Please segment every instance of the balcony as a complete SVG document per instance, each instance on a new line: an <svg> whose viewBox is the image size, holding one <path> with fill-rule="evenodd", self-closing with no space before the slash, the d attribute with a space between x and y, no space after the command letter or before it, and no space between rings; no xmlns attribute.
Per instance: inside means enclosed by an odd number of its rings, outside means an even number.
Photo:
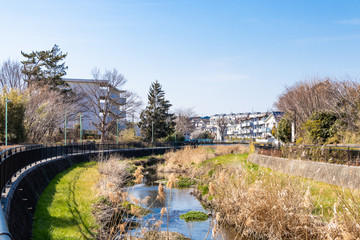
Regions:
<svg viewBox="0 0 360 240"><path fill-rule="evenodd" d="M118 102L119 102L120 105L125 105L126 103L126 98L119 98Z"/></svg>

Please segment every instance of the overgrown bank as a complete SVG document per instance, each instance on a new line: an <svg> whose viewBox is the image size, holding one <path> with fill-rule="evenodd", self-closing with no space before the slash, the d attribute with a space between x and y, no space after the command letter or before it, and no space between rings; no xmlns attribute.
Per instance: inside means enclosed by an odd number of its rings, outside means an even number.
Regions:
<svg viewBox="0 0 360 240"><path fill-rule="evenodd" d="M159 167L159 171L175 172L183 177L189 177L188 181L196 181L196 189L195 193L209 208L213 209L218 219L217 224L222 225L233 225L237 230L239 238L292 239L355 239L360 237L359 205L360 199L358 192L339 188L330 185L301 178L284 175L250 163L246 159L248 154L232 154L211 158L216 153L213 149L189 149L165 155L166 163ZM216 227L213 231L216 236Z"/></svg>
<svg viewBox="0 0 360 240"><path fill-rule="evenodd" d="M138 234L135 239L158 239L170 236L182 237L167 231L161 233L160 226L169 222L167 213L171 206L164 203L165 195L170 194L173 187L194 187L196 196L213 211L212 225L209 232L215 237L219 234L218 229L223 226L231 226L236 229L238 238L263 239L355 239L359 236L359 193L317 182L301 178L292 177L262 168L246 161L248 149L242 146L221 146L216 148L200 147L195 149L190 147L180 151L165 154L165 164L158 160L142 159L126 162L115 157L97 165L84 165L83 172L78 170L63 184L66 191L75 201L70 203L64 200L61 202L64 212L72 209L80 212L78 220L70 215L52 215L57 222L53 222L46 227L48 231L44 238L36 237L36 239L64 239L60 231L73 230L81 234L89 230L94 234L85 238L110 239L120 236L128 238L132 228L138 228ZM145 230L139 228L139 224L143 220L142 216L148 212L142 207L149 197L137 198L128 194L126 184L131 183L141 183L146 172L154 168L147 165L158 164L158 170L170 173L166 185L159 184L156 200L162 203L161 216L155 223ZM96 216L97 223L90 225L86 223L81 226L86 214L81 212L80 200L77 196L78 188L76 184L84 179L92 183L82 193L87 200L96 203L90 211ZM48 204L57 208L52 202L56 202L55 193L60 192L61 188L53 187L52 192L47 198ZM77 235L64 235L69 239L77 239L86 237ZM45 207L44 216L52 212L50 208ZM61 177L55 185L61 183ZM93 171L99 171L96 175ZM57 235L49 235L57 232ZM83 225L88 228L82 229ZM150 202L147 206L154 204Z"/></svg>

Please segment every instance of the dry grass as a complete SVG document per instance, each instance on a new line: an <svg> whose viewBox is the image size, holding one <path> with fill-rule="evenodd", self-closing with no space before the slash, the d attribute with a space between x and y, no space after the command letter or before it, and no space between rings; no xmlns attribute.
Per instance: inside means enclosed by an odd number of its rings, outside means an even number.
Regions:
<svg viewBox="0 0 360 240"><path fill-rule="evenodd" d="M188 146L181 150L177 151L172 151L165 154L164 156L166 164L162 165L158 167L158 171L163 172L187 172L195 165L197 165L209 159L213 158L217 156L226 155L232 153L243 153L248 152L248 147L243 145L221 145L213 147L199 147L195 148Z"/></svg>
<svg viewBox="0 0 360 240"><path fill-rule="evenodd" d="M313 214L315 208L321 203L316 195L311 194L310 188L314 187L314 182L297 177L293 177L256 167L247 162L241 164L224 166L216 171L210 179L204 179L203 184L208 185L209 191L203 198L211 200L211 205L221 216L221 224L234 225L238 232L239 238L254 239L360 239L360 196L358 192L336 187L332 187L336 201L332 214L318 212L318 216ZM210 165L204 165L202 172L208 172ZM328 221L323 221L328 217L324 215L334 216Z"/></svg>
<svg viewBox="0 0 360 240"><path fill-rule="evenodd" d="M326 237L329 239L360 239L360 197L358 191L352 192L348 191L344 191L344 189L334 188L334 192L335 192L339 200L337 203L335 203L333 208L334 214L333 218L330 220L327 226L327 232Z"/></svg>
<svg viewBox="0 0 360 240"><path fill-rule="evenodd" d="M103 176L97 185L98 189L101 196L109 197L113 195L119 191L129 180L131 176L128 172L128 164L124 161L120 161L121 159L119 156L113 155L99 162L98 169L99 173Z"/></svg>
<svg viewBox="0 0 360 240"><path fill-rule="evenodd" d="M208 192L214 196L212 203L213 207L221 214L223 222L229 224L234 225L239 232L239 236L243 237L277 239L319 239L323 230L323 224L320 218L311 215L312 206L309 192L301 182L284 180L279 178L273 178L267 174L259 174L255 182L248 181L254 177L241 166L224 169L215 174L210 185L213 190Z"/></svg>
<svg viewBox="0 0 360 240"><path fill-rule="evenodd" d="M162 209L160 218L152 227L148 228L140 229L138 224L143 221L142 217L150 212L151 206L157 201L165 201L165 194L163 186L159 184L158 195L155 201L149 204L149 195L143 199L139 199L132 195L128 194L128 191L123 188L126 183L132 178L136 184L141 183L144 177L143 172L143 167L139 166L135 171L133 176L129 175L127 163L117 156L112 156L99 162L98 170L101 174L102 178L97 185L99 200L95 205L96 210L94 213L100 226L99 230L98 239L143 239L144 235L149 240L159 239L160 229L164 216L170 207ZM171 176L166 187L171 188L175 183L175 176ZM179 236L168 231L164 234L163 232L161 237L170 236L170 240L174 236ZM129 229L139 229L135 236L129 233ZM148 205L148 208L143 208L142 205Z"/></svg>
<svg viewBox="0 0 360 240"><path fill-rule="evenodd" d="M193 149L189 148L176 152L169 153L165 156L166 164L159 169L175 172L182 172L189 176L198 178L199 185L197 194L202 199L204 204L209 205L218 213L216 223L222 225L230 225L236 227L238 234L238 239L355 239L360 239L360 194L356 191L327 186L324 190L320 184L298 177L292 177L284 174L280 174L247 162L236 160L241 155L225 155L231 153L242 153L243 149L230 149L234 146L221 146L211 151L204 148ZM332 203L326 209L324 205L328 205L329 197L327 187L332 193L332 202L337 202L331 210ZM214 159L210 159L219 155L224 155ZM320 190L315 190L319 186ZM231 156L235 159L230 160Z"/></svg>
<svg viewBox="0 0 360 240"><path fill-rule="evenodd" d="M185 172L193 165L201 163L201 162L206 160L215 156L214 152L202 147L194 148L188 146L183 149L175 152L176 151L171 151L165 154L164 156L166 163L167 164L161 165L157 168L159 172L171 173L172 172Z"/></svg>
<svg viewBox="0 0 360 240"><path fill-rule="evenodd" d="M244 145L237 144L235 145L222 145L216 146L215 151L215 155L218 156L230 154L235 153L241 154L244 153L249 152L249 147Z"/></svg>

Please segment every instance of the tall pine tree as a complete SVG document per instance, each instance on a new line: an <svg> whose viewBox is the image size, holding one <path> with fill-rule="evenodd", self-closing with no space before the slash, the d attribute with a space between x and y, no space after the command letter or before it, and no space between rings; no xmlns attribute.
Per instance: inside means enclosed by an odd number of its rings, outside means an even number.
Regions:
<svg viewBox="0 0 360 240"><path fill-rule="evenodd" d="M37 83L40 84L48 84L54 88L60 85L66 85L62 78L62 77L66 75L66 70L69 68L63 63L59 63L67 57L67 53L63 54L58 45L55 44L51 50L43 51L39 51L28 53L20 52L27 60L22 61L23 66L23 72L26 77L25 81L29 84Z"/></svg>
<svg viewBox="0 0 360 240"><path fill-rule="evenodd" d="M158 81L154 81L151 85L148 95L148 104L146 108L141 112L139 125L146 139L151 140L153 133L154 140L165 137L172 134L174 132L175 122L175 118L174 114L170 114L169 110L172 105L165 98L165 93L162 89L161 85Z"/></svg>

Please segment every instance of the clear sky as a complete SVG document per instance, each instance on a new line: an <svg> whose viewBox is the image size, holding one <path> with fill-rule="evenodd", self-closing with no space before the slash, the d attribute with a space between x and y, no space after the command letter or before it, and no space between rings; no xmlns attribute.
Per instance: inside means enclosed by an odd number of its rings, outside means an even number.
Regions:
<svg viewBox="0 0 360 240"><path fill-rule="evenodd" d="M91 70L95 67L106 69L117 68L128 80L124 88L137 92L146 104L148 91L151 83L157 79L163 86L167 98L173 104L173 108L192 108L200 115L209 115L219 113L262 111L273 108L273 104L284 89L284 85L291 85L297 81L326 76L341 78L348 76L358 80L360 72L360 1L326 0L283 1L277 0L250 1L176 0L53 0L49 1L31 0L0 0L0 62L10 58L14 60L23 60L20 51L50 50L54 44L58 44L63 52L67 52L68 78L91 78Z"/></svg>

